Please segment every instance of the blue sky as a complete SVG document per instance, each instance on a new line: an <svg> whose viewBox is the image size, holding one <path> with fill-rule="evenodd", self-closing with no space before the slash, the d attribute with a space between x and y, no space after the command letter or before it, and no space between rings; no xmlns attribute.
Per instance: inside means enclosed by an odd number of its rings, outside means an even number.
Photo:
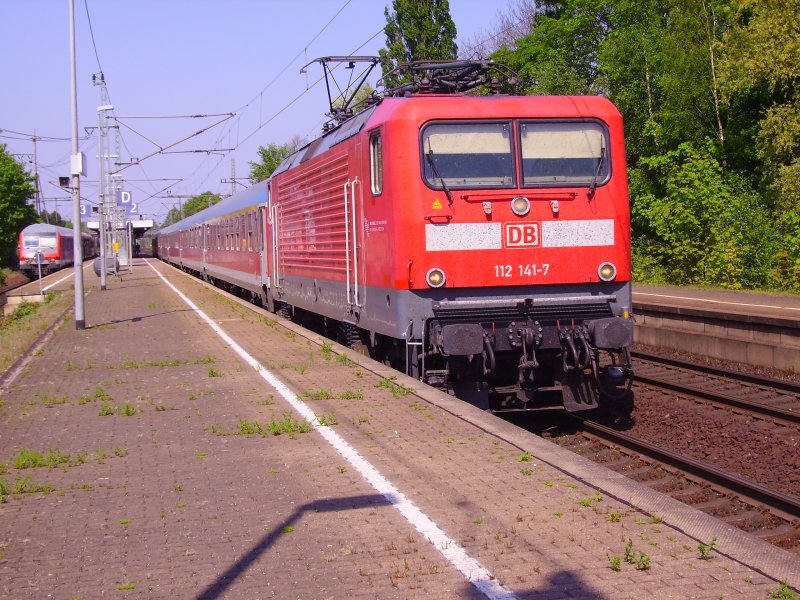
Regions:
<svg viewBox="0 0 800 600"><path fill-rule="evenodd" d="M391 0L75 0L79 125L79 136L85 136L84 127L96 126L100 89L92 85L91 75L103 70L116 117L236 113L235 117L171 149L176 150L236 149L232 152L160 154L124 171L127 189L132 192L144 215L160 220L175 200L150 196L169 185L172 195L193 195L207 190L230 194L231 185L219 181L231 178L231 159L235 159L237 177L245 177L259 145L284 143L296 136L312 139L319 133L328 106L324 83L315 83L323 75L319 65L310 66L306 75L299 72L302 65L320 56L354 54L375 56L384 43L384 9ZM49 209L72 215L68 195L55 184L59 175L68 175L71 127L70 104L68 0L0 0L0 20L3 24L2 87L0 94L0 140L12 154L32 154L33 146L28 134L67 139L38 142L37 150L43 194ZM214 123L220 117L184 119L120 119L122 161L144 156L165 147ZM487 0L449 0L459 40L469 41L491 30L506 2ZM82 182L81 196L96 200L97 156L95 135L81 143L90 170ZM87 6L97 50L95 54L87 18Z"/></svg>

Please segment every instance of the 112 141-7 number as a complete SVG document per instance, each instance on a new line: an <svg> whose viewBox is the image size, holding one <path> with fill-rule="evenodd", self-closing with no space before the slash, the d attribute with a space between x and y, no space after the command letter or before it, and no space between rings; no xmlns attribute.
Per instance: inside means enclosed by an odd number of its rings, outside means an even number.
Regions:
<svg viewBox="0 0 800 600"><path fill-rule="evenodd" d="M547 276L550 266L547 262L542 264L519 264L514 267L514 265L494 265L495 277L502 278L507 278L516 275L523 277Z"/></svg>

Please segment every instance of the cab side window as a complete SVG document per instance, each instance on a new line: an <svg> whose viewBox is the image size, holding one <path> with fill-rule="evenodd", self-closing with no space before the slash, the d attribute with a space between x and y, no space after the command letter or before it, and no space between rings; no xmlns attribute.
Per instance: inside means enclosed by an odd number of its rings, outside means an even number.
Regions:
<svg viewBox="0 0 800 600"><path fill-rule="evenodd" d="M370 168L371 190L373 197L382 194L383 184L382 143L380 131L375 131L370 136Z"/></svg>

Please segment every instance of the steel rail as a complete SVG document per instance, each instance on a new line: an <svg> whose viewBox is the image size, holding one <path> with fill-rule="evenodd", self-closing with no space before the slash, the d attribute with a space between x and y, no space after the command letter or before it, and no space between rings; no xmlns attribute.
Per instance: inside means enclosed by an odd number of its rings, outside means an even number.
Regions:
<svg viewBox="0 0 800 600"><path fill-rule="evenodd" d="M734 407L752 414L768 417L784 425L795 426L800 425L800 413L755 402L751 402L725 394L702 388L668 381L647 375L636 371L635 382L639 384L646 384L697 397L725 407ZM705 370L705 368L672 359L663 360L659 357L654 355L643 355L636 353L640 359L682 368L701 374L710 374L728 378L735 382L753 383L774 390L800 394L800 384L795 388L788 382L744 374L741 378L739 373L722 369ZM788 385L774 386L773 382Z"/></svg>
<svg viewBox="0 0 800 600"><path fill-rule="evenodd" d="M741 477L656 445L627 435L574 414L569 415L580 422L583 430L603 439L662 463L667 464L702 481L722 488L727 491L731 491L750 501L767 507L775 513L789 520L800 519L800 498L780 492L746 478Z"/></svg>
<svg viewBox="0 0 800 600"><path fill-rule="evenodd" d="M800 383L746 373L709 365L698 365L694 363L670 357L637 351L633 351L631 357L686 369L700 373L719 376L766 387L794 393L800 395Z"/></svg>

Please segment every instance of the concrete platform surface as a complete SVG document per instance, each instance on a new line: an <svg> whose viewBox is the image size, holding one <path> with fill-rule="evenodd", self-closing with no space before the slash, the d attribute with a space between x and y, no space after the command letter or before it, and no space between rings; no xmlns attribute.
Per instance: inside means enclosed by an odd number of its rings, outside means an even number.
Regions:
<svg viewBox="0 0 800 600"><path fill-rule="evenodd" d="M133 271L111 279L102 293L87 276L86 330L78 331L66 321L0 390L0 479L5 502L0 503L0 598L441 598L767 598L784 581L800 587L800 560L457 400L441 394L226 295L157 261L136 260ZM718 539L710 558L702 559L697 546Z"/></svg>

